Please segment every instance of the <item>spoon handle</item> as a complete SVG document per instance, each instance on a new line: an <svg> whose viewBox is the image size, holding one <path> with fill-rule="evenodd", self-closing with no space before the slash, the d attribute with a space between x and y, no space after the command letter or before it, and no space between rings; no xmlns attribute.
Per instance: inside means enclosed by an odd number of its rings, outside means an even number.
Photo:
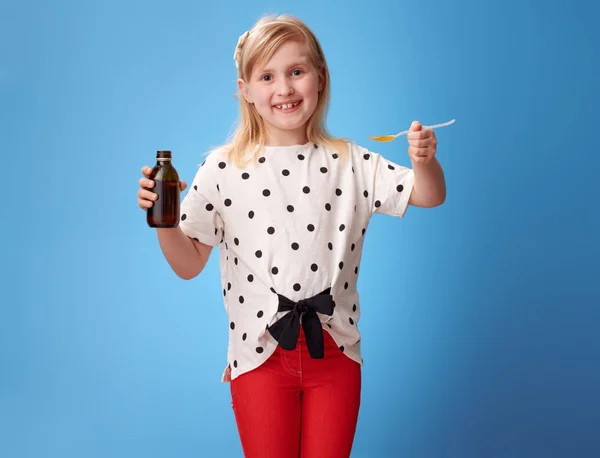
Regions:
<svg viewBox="0 0 600 458"><path fill-rule="evenodd" d="M422 126L424 130L425 129L433 129L447 126L452 124L456 121L453 119L449 121L444 123L428 126ZM404 135L410 132L410 130L407 130L396 134L396 137L403 135Z"/></svg>

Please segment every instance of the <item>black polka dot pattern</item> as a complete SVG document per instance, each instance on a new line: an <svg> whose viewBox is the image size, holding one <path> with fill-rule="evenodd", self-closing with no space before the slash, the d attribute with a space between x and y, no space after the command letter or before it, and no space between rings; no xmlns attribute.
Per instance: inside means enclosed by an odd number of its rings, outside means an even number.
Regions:
<svg viewBox="0 0 600 458"><path fill-rule="evenodd" d="M398 216L405 210L412 179L411 171L361 147L352 146L350 156L342 159L339 153L330 148L311 143L297 147L267 148L245 167L241 168L219 151L210 155L199 168L190 191L185 196L181 204L180 226L185 233L194 239L220 246L222 263L223 297L229 317L229 332L232 353L228 362L234 376L258 366L273 350L272 341L264 337L277 312L278 293L298 302L331 286L335 302L334 312L326 324L338 342L341 352L361 363L358 328L359 310L356 294L363 242L371 215L376 212ZM350 343L347 336L357 336Z"/></svg>

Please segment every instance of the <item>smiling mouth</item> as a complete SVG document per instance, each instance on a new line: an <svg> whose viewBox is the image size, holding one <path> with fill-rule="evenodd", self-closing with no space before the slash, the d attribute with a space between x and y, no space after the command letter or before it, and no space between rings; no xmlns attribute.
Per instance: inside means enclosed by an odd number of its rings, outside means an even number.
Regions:
<svg viewBox="0 0 600 458"><path fill-rule="evenodd" d="M279 110L284 111L288 111L293 109L297 107L301 102L302 101L299 101L295 102L286 104L276 105L274 107Z"/></svg>

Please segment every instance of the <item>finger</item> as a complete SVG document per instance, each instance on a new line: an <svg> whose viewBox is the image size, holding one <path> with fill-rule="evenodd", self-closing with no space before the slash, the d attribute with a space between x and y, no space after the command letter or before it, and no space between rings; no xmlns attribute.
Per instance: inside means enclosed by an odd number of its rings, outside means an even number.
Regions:
<svg viewBox="0 0 600 458"><path fill-rule="evenodd" d="M412 155L422 157L431 154L431 150L428 148L411 148L411 151Z"/></svg>
<svg viewBox="0 0 600 458"><path fill-rule="evenodd" d="M412 131L407 134L407 140L418 140L422 138L423 138L422 135L423 131Z"/></svg>
<svg viewBox="0 0 600 458"><path fill-rule="evenodd" d="M410 129L410 131L418 131L422 129L420 122L415 120L415 121L412 122Z"/></svg>
<svg viewBox="0 0 600 458"><path fill-rule="evenodd" d="M143 166L141 170L142 174L143 174L147 177L149 176L152 171L152 168L148 166Z"/></svg>
<svg viewBox="0 0 600 458"><path fill-rule="evenodd" d="M157 200L158 196L157 194L145 189L140 189L138 192L138 197L139 199L143 199L153 201Z"/></svg>
<svg viewBox="0 0 600 458"><path fill-rule="evenodd" d="M437 143L437 139L435 133L432 129L430 129L425 131L425 135L423 138L428 140L434 143Z"/></svg>
<svg viewBox="0 0 600 458"><path fill-rule="evenodd" d="M186 189L187 187L187 185L185 181L181 181L179 182L180 188L181 192L182 191Z"/></svg>
<svg viewBox="0 0 600 458"><path fill-rule="evenodd" d="M143 193L143 197L148 200L155 201L158 199L158 194L155 193L150 191L144 190Z"/></svg>
<svg viewBox="0 0 600 458"><path fill-rule="evenodd" d="M139 183L140 187L145 188L153 188L155 184L154 181L146 178L140 178Z"/></svg>
<svg viewBox="0 0 600 458"><path fill-rule="evenodd" d="M407 138L410 140L416 140L430 138L433 134L433 130L429 129L422 129L424 130L412 131L407 134Z"/></svg>
<svg viewBox="0 0 600 458"><path fill-rule="evenodd" d="M146 200L142 199L138 199L138 203L139 207L145 210L152 207L154 202Z"/></svg>
<svg viewBox="0 0 600 458"><path fill-rule="evenodd" d="M434 145L434 142L430 139L421 139L417 140L410 140L408 144L412 147L421 148L426 148Z"/></svg>

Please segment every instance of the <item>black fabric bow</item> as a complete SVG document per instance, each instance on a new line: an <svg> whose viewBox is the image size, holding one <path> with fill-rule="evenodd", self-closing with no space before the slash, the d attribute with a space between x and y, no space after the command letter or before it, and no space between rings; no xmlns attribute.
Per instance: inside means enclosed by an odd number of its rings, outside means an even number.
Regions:
<svg viewBox="0 0 600 458"><path fill-rule="evenodd" d="M282 295L278 293L279 301L278 312L290 311L267 329L278 342L281 347L286 350L295 350L300 330L300 320L303 327L310 356L315 359L322 359L324 356L324 346L323 329L319 318L316 312L331 316L333 312L335 304L330 293L331 288L327 288L326 290L310 298L294 302Z"/></svg>

